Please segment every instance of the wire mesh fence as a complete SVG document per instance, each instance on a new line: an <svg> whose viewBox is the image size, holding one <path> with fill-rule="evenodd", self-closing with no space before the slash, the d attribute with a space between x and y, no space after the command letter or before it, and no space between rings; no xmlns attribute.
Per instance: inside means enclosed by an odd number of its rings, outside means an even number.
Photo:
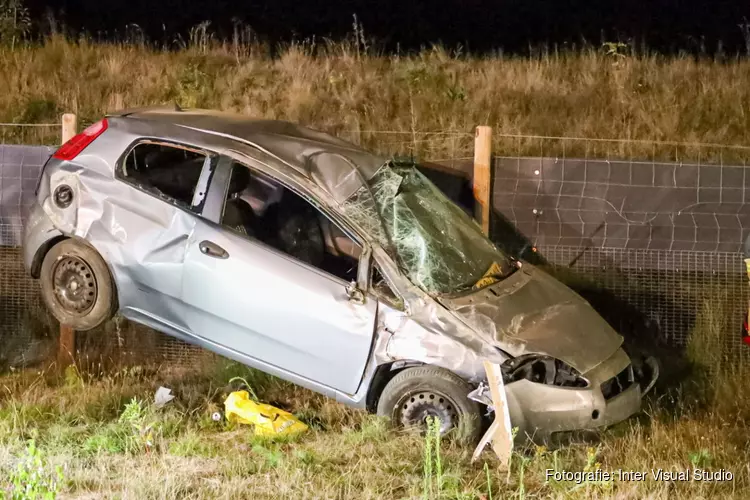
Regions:
<svg viewBox="0 0 750 500"><path fill-rule="evenodd" d="M495 135L494 146L496 154L493 187L493 239L510 252L521 255L536 246L540 258L562 279L578 289L616 328L676 346L684 346L708 307L727 318L725 353L745 355L738 336L748 301L747 280L739 250L750 229L750 177L746 171L749 148L710 145L506 135ZM41 167L0 145L0 329L0 341L17 347L0 353L0 365L29 362L45 357L53 347L57 327L40 305L38 284L24 275L19 248L23 217ZM76 339L81 363L141 363L149 361L190 364L207 352L119 318ZM383 154L426 159L450 173L471 178L474 133L460 132L359 131L338 134L343 138Z"/></svg>
<svg viewBox="0 0 750 500"><path fill-rule="evenodd" d="M746 166L750 159L750 146L724 145L720 144L622 139L559 137L500 133L493 135L493 149L496 156L518 158L537 158L613 160L638 162L667 163L705 165L723 165Z"/></svg>
<svg viewBox="0 0 750 500"><path fill-rule="evenodd" d="M56 324L41 307L37 283L26 276L23 267L19 248L0 247L0 320L0 370L9 366L22 366L39 362L48 359L54 350L55 328ZM0 232L7 231L8 226L0 226Z"/></svg>
<svg viewBox="0 0 750 500"><path fill-rule="evenodd" d="M706 321L707 317L721 316L723 333L720 349L727 359L747 359L748 350L741 342L742 322L748 306L748 285L743 263L736 253L603 248L582 252L580 248L552 246L539 249L554 274L579 292L622 334L633 339L664 346L686 347L692 333Z"/></svg>
<svg viewBox="0 0 750 500"><path fill-rule="evenodd" d="M45 147L0 146L0 347L0 368L34 363L47 358L54 347L54 323L40 307L37 283L26 276L22 264L20 246L22 239L23 224L29 203L34 199L27 194L33 194L38 176L43 165L50 153L50 149Z"/></svg>
<svg viewBox="0 0 750 500"><path fill-rule="evenodd" d="M741 342L742 320L747 313L748 285L741 250L750 232L750 177L747 166L750 148L726 145L505 135L497 135L494 148L500 154L495 160L493 198L495 239L516 251L534 247L555 272L584 290L587 299L621 331L629 330L673 346L685 346L692 332L718 311L723 319L722 350L727 358L747 358L748 350Z"/></svg>

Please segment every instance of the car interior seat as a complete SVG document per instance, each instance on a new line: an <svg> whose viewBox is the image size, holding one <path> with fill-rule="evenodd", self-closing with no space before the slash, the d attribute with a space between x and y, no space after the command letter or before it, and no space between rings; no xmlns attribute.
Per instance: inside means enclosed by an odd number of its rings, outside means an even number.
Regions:
<svg viewBox="0 0 750 500"><path fill-rule="evenodd" d="M250 173L247 168L240 166L235 166L232 171L222 223L237 232L246 236L255 237L256 233L257 218L251 206L239 196L247 187L250 181Z"/></svg>
<svg viewBox="0 0 750 500"><path fill-rule="evenodd" d="M355 261L359 260L361 253L361 248L346 235L338 226L334 224L325 216L320 213L319 221L328 253L334 256L339 257L345 256Z"/></svg>
<svg viewBox="0 0 750 500"><path fill-rule="evenodd" d="M317 211L307 202L302 199L295 193L285 189L275 210L270 211L274 218L272 224L276 231L276 247L288 254L300 260L316 267L321 267L325 256L325 244L317 216Z"/></svg>

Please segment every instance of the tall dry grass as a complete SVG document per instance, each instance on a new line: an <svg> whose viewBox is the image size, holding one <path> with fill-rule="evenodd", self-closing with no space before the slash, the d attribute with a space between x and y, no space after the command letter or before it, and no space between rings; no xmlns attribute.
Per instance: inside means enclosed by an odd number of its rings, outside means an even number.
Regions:
<svg viewBox="0 0 750 500"><path fill-rule="evenodd" d="M483 57L455 54L438 47L410 55L380 55L356 42L295 43L276 51L252 42L219 43L204 33L197 33L178 51L157 50L142 44L93 43L54 36L42 44L0 49L0 122L56 122L61 112L76 112L84 123L96 120L108 109L176 102L183 106L234 110L251 116L292 120L373 145L390 137L371 135L368 131L399 131L404 134L389 138L413 145L432 137L427 152L432 156L470 154L472 142L468 136L476 124L491 124L498 133L736 144L750 144L750 61L742 59L720 61L708 58L614 55L592 48L576 52L540 52L532 57L491 56ZM58 132L1 128L5 141L55 140ZM427 136L427 132L456 132L458 140Z"/></svg>

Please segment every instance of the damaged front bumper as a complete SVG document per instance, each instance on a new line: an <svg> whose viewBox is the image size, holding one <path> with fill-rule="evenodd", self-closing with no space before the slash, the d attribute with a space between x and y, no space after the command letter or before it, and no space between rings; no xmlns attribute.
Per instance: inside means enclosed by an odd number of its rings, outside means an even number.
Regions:
<svg viewBox="0 0 750 500"><path fill-rule="evenodd" d="M548 444L554 442L558 434L580 431L599 430L623 421L641 410L641 399L652 389L658 377L658 365L652 357L637 363L631 363L627 355L620 349L615 355L587 374L589 384L586 388L554 386L523 379L505 384L508 408L512 428L516 429L516 445L528 440L538 443ZM469 398L486 405L490 412L494 411L489 387L483 383L469 394Z"/></svg>

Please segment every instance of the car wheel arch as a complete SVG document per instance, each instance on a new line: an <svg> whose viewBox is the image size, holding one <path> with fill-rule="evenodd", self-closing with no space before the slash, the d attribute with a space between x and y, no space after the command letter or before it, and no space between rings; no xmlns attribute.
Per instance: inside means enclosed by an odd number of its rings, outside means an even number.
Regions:
<svg viewBox="0 0 750 500"><path fill-rule="evenodd" d="M34 255L30 269L30 274L33 279L40 279L42 263L48 252L57 244L71 238L68 236L62 235L58 235L49 239L39 246Z"/></svg>
<svg viewBox="0 0 750 500"><path fill-rule="evenodd" d="M424 366L425 363L413 360L397 360L382 364L377 367L369 385L366 398L366 410L371 413L376 413L378 403L381 395L386 386L397 374L405 369L418 366Z"/></svg>

